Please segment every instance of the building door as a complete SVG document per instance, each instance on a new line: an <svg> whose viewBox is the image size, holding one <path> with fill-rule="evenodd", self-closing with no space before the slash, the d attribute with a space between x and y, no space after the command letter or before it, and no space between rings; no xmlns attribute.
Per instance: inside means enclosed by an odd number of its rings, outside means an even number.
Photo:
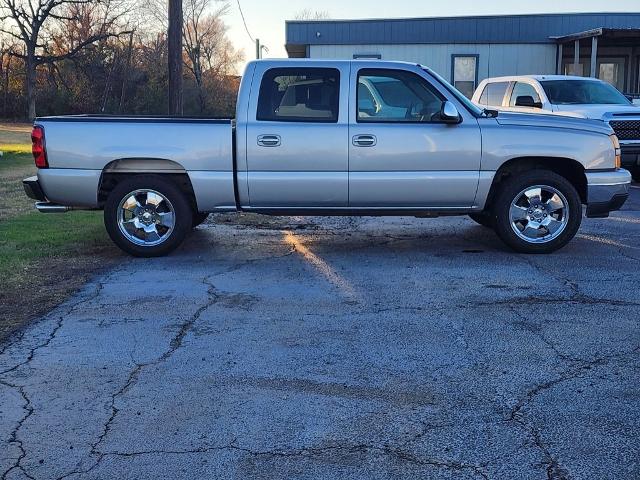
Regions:
<svg viewBox="0 0 640 480"><path fill-rule="evenodd" d="M459 124L454 125L441 122L440 114L445 97L422 76L405 70L370 68L352 70L352 89L356 89L356 100L350 126L349 205L355 208L428 208L433 207L456 208L473 206L478 185L481 154L481 138L477 120L470 115Z"/></svg>

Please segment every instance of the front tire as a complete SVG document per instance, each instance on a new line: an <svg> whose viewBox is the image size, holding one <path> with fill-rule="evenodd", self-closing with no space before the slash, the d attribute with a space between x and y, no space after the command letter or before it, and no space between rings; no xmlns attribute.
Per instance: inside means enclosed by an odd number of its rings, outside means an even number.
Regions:
<svg viewBox="0 0 640 480"><path fill-rule="evenodd" d="M116 245L130 255L149 258L163 256L169 254L181 244L192 227L193 215L187 198L174 182L153 174L152 176L136 176L123 181L117 185L107 198L104 211L104 221L107 232Z"/></svg>
<svg viewBox="0 0 640 480"><path fill-rule="evenodd" d="M551 253L563 247L574 238L582 222L582 206L579 194L574 186L562 176L547 170L534 170L521 174L515 174L504 181L500 187L493 206L496 233L506 244L517 252L531 254L542 254Z"/></svg>

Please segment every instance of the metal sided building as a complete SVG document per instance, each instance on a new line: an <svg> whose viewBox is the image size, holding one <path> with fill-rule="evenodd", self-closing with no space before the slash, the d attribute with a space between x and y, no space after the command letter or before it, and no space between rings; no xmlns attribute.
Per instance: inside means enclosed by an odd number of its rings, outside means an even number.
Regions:
<svg viewBox="0 0 640 480"><path fill-rule="evenodd" d="M470 97L479 81L488 77L512 75L564 73L598 77L609 82L627 94L640 94L640 13L624 13L545 14L404 19L339 20L287 21L286 26L286 49L290 57L327 58L345 59L370 58L416 62L431 67L445 78Z"/></svg>

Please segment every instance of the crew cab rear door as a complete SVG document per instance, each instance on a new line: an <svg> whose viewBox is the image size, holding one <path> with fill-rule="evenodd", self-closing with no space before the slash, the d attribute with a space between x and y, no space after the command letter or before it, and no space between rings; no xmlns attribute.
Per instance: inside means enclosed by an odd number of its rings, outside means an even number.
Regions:
<svg viewBox="0 0 640 480"><path fill-rule="evenodd" d="M443 88L431 83L418 67L413 71L371 63L353 63L351 75L350 137L349 206L355 208L402 209L407 208L467 208L474 204L478 186L481 157L481 135L477 120L459 103L455 103L461 114L461 122L457 124L445 123L438 117L444 103L448 98Z"/></svg>
<svg viewBox="0 0 640 480"><path fill-rule="evenodd" d="M349 62L343 62L336 65L288 62L282 65L259 62L256 67L246 128L246 150L249 208L323 208L344 207L348 206L348 118Z"/></svg>

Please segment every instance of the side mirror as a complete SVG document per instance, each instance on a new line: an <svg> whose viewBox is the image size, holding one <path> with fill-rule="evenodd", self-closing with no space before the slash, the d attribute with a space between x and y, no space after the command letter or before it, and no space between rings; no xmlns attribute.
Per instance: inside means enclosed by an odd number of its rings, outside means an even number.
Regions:
<svg viewBox="0 0 640 480"><path fill-rule="evenodd" d="M442 106L440 114L440 119L446 123L456 124L461 122L461 118L458 110L454 104L450 101L445 101Z"/></svg>
<svg viewBox="0 0 640 480"><path fill-rule="evenodd" d="M517 96L515 106L520 107L534 108L538 108L541 109L542 107L542 103L540 102L536 102L532 96L527 95L523 96Z"/></svg>

